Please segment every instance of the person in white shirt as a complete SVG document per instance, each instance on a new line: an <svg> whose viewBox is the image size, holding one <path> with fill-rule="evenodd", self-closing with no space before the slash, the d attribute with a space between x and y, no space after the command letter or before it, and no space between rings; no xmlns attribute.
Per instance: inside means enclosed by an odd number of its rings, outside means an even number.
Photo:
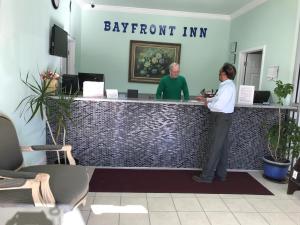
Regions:
<svg viewBox="0 0 300 225"><path fill-rule="evenodd" d="M209 149L206 162L203 168L201 176L193 176L193 180L197 182L211 183L215 177L216 178L221 181L225 181L227 173L228 149L229 149L228 136L229 130L231 126L232 120L232 114L234 110L236 95L236 89L235 85L233 81L235 77L236 73L235 67L231 64L225 63L221 68L219 72L219 79L221 82L217 93L212 99L208 99L203 96L196 97L198 101L203 101L205 105L209 108L210 112L209 119L209 129L208 133L209 137Z"/></svg>

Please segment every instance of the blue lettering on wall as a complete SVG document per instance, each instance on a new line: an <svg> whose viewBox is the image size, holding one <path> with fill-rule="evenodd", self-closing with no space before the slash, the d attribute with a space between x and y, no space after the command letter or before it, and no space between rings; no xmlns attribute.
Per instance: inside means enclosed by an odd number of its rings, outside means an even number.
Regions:
<svg viewBox="0 0 300 225"><path fill-rule="evenodd" d="M190 27L190 37L196 37L197 29L197 27Z"/></svg>
<svg viewBox="0 0 300 225"><path fill-rule="evenodd" d="M140 24L141 29L140 32L142 34L147 34L146 29L147 29L147 25L145 24Z"/></svg>
<svg viewBox="0 0 300 225"><path fill-rule="evenodd" d="M153 24L151 24L150 28L150 32L152 35L156 33L156 26Z"/></svg>
<svg viewBox="0 0 300 225"><path fill-rule="evenodd" d="M112 31L115 32L120 32L119 26L117 22L115 22L114 25L114 27Z"/></svg>
<svg viewBox="0 0 300 225"><path fill-rule="evenodd" d="M200 37L202 38L206 38L206 36L207 28L200 28Z"/></svg>
<svg viewBox="0 0 300 225"><path fill-rule="evenodd" d="M138 24L136 23L132 23L131 25L132 29L131 33L135 33L135 31L137 28Z"/></svg>
<svg viewBox="0 0 300 225"><path fill-rule="evenodd" d="M141 34L148 35L146 34L165 36L172 36L176 34L176 26L172 25L162 25L150 24L140 23L142 24L136 23L120 22L116 21L112 22L107 20L108 21L103 21L104 23L104 31L107 32L121 32L125 33L130 32L133 34L138 33L136 34ZM182 29L182 36L185 37L193 37L206 38L208 28L204 27L190 27L184 26Z"/></svg>
<svg viewBox="0 0 300 225"><path fill-rule="evenodd" d="M104 21L104 31L109 31L110 29L110 21Z"/></svg>
<svg viewBox="0 0 300 225"><path fill-rule="evenodd" d="M126 23L122 22L121 24L123 27L123 33L126 33L126 29L127 29L129 23Z"/></svg>

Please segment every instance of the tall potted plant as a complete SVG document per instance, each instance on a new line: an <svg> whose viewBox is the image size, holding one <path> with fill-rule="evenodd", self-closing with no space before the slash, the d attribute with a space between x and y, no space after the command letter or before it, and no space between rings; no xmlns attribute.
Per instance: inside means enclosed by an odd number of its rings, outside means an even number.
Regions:
<svg viewBox="0 0 300 225"><path fill-rule="evenodd" d="M32 76L33 81L31 83L29 80L29 75L28 72L25 79L21 78L22 83L31 90L31 94L24 98L22 100L17 107L17 109L21 109L21 116L26 116L29 110L30 114L29 118L25 118L28 124L38 113L42 119L46 121L46 124L51 137L52 142L56 145L58 139L61 134L64 146L65 145L66 129L66 122L71 119L71 105L74 100L74 97L70 95L64 95L61 89L57 88L58 81L60 77L58 73L47 70L47 71L41 74L39 80ZM54 111L49 106L49 100L54 96L52 95L57 95L57 107L55 110L56 115L55 119L56 127L56 136L53 135L53 131L49 123L48 119Z"/></svg>
<svg viewBox="0 0 300 225"><path fill-rule="evenodd" d="M288 83L284 84L282 81L278 80L275 87L274 92L277 97L277 103L279 104L278 115L278 123L273 125L267 132L268 146L269 154L263 158L264 164L264 175L268 178L274 179L280 181L285 180L287 175L288 169L290 165L290 159L299 157L300 147L300 130L295 120L293 119L282 120L281 110L284 100L288 95L292 94L293 89L293 85Z"/></svg>

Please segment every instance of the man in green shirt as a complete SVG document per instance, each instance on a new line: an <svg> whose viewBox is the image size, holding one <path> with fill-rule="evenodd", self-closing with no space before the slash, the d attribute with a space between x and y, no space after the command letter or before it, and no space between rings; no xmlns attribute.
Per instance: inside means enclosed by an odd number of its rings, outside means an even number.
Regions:
<svg viewBox="0 0 300 225"><path fill-rule="evenodd" d="M187 84L185 79L183 76L179 75L180 70L180 66L176 63L172 63L169 68L170 74L165 76L161 78L156 94L156 99L166 99L177 100L181 100L181 91L183 91L184 99L185 100L189 100L189 93Z"/></svg>

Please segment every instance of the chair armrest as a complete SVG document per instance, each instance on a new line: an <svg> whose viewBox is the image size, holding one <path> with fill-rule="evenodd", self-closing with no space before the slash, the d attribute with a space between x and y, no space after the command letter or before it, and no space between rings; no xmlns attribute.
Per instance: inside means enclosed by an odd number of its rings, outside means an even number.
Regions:
<svg viewBox="0 0 300 225"><path fill-rule="evenodd" d="M0 180L0 190L2 190L16 188L23 186L26 182L26 179L21 178L18 178L14 179L4 179Z"/></svg>
<svg viewBox="0 0 300 225"><path fill-rule="evenodd" d="M49 207L53 207L55 204L55 200L50 188L49 181L50 177L48 174L42 173L37 173L35 177L33 179L17 178L2 178L2 180L0 180L0 191L3 190L29 189L33 190L32 191L32 196L35 206L39 207L44 206ZM23 174L28 172L15 172L15 173ZM5 175L4 172L3 175ZM7 173L6 176L8 175Z"/></svg>
<svg viewBox="0 0 300 225"><path fill-rule="evenodd" d="M0 178L16 178L31 179L35 179L35 177L36 177L38 173L30 172L21 172L20 170L20 172L8 170L0 170Z"/></svg>
<svg viewBox="0 0 300 225"><path fill-rule="evenodd" d="M62 151L66 152L68 160L69 160L70 165L76 165L76 163L73 157L71 152L72 150L72 146L70 145L35 145L33 146L21 146L21 150L24 151L58 151Z"/></svg>
<svg viewBox="0 0 300 225"><path fill-rule="evenodd" d="M21 146L21 150L24 151L67 151L63 148L64 146L62 145L35 145L31 146Z"/></svg>

